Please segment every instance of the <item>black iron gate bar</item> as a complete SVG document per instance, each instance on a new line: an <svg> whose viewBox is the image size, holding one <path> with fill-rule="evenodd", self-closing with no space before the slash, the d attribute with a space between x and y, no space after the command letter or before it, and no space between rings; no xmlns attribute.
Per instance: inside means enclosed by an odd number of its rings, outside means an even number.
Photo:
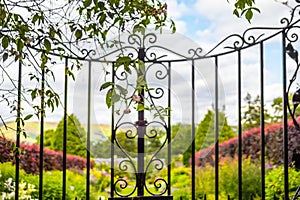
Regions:
<svg viewBox="0 0 300 200"><path fill-rule="evenodd" d="M283 73L282 78L283 96L283 138L284 160L284 198L289 200L288 167L288 126L287 122L288 116L288 110L295 123L295 127L299 127L294 115L295 113L291 111L291 106L288 101L288 95L290 87L296 79L291 79L287 86L287 59L286 54L295 60L291 53L298 52L294 48L292 52L287 47L298 41L298 35L295 33L289 36L291 29L299 29L298 24L300 20L295 20L296 12L300 7L299 3L293 9L291 19L283 18L280 22L284 25L278 28L272 27L263 27L247 29L242 36L234 34L229 36L219 43L213 49L203 56L200 56L197 51L192 49L193 54L189 57L182 56L182 59L172 60L155 59L143 60L147 63L163 62L168 63L169 74L168 75L168 105L171 105L171 70L172 63L178 62L191 61L192 86L192 137L194 139L195 133L195 96L194 92L195 86L195 77L194 64L195 60L215 58L215 101L216 110L218 110L218 94L219 90L218 85L218 61L219 57L229 54L236 53L238 60L238 157L238 170L239 184L238 193L239 199L242 199L243 188L242 181L242 135L241 112L241 87L242 79L241 75L242 69L242 65L241 61L242 55L242 50L257 45L260 47L260 81L261 111L260 109L261 123L260 127L261 131L261 177L262 199L265 199L265 159L265 133L264 104L264 42L276 36L281 35L282 39L282 67ZM65 81L64 96L64 110L63 163L63 178L62 199L66 198L66 151L67 129L67 107L68 81L67 72L69 59L76 59L88 62L88 98L87 155L86 199L89 199L90 183L89 177L90 173L90 131L91 73L92 63L107 62L111 63L114 70L114 61L101 60L105 57L97 59L92 59L89 51L83 56L72 55L74 56L64 56L66 70L64 81ZM43 91L41 95L40 135L40 166L39 173L39 199L42 199L43 189L43 158L44 120L45 110L44 106L45 96L44 92L45 86L45 71L41 68L42 80L41 90ZM20 148L21 119L22 76L22 61L19 62L17 112L16 148ZM219 145L218 138L219 134L218 125L218 112L215 112L215 159L215 200L219 199L219 187L218 183L219 179L219 171L218 167L219 161ZM15 155L16 167L15 176L16 182L15 195L15 199L19 199L19 174L20 162L18 150ZM234 37L238 38L228 50L229 51L215 54L212 53L227 41ZM246 34L253 30L273 30L277 32L263 38L263 34L257 37L252 36L246 37ZM191 179L192 187L191 196L193 200L195 199L195 158L192 154L192 175ZM111 176L111 197L114 198L114 172L113 167L114 159L112 155L111 159L112 167ZM171 198L171 181L170 172L171 168L168 164L168 182L167 191L169 196L164 198ZM168 134L167 138L168 144L171 140L171 132L170 127L172 118L168 117L167 130ZM140 182L144 182L144 168L143 163L140 163L138 172L143 172L139 174ZM139 126L145 124L142 111L139 111ZM112 143L114 143L116 129L112 126ZM145 191L138 187L138 195L143 196ZM192 153L195 153L195 142L193 139L192 143ZM168 161L170 161L170 154L171 148L169 144L168 154ZM111 149L111 155L115 154L113 145ZM157 197L142 197L139 199L149 199ZM112 78L114 83L115 73L113 69ZM295 72L298 72L299 64L297 60L297 68ZM294 200L298 195L298 189L294 197ZM112 125L114 124L114 118L112 114ZM53 53L55 57L61 55ZM170 110L168 115L171 116ZM115 112L113 107L112 112ZM142 145L140 149L142 152ZM171 53L175 53L170 50Z"/></svg>

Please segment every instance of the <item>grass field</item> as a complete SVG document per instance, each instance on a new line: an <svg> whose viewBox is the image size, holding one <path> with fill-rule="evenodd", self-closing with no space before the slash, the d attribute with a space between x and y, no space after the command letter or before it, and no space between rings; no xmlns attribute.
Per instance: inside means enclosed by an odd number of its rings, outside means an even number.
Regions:
<svg viewBox="0 0 300 200"><path fill-rule="evenodd" d="M26 133L26 138L22 133L21 137L21 141L27 143L34 143L36 142L36 138L40 133L40 126L39 122L26 122L24 129ZM92 124L91 127L91 139L96 140L101 139L110 135L111 131L111 129L109 125L103 124ZM3 137L3 136L8 139L15 140L16 138L16 123L14 122L7 122L5 127L4 125L0 126L0 136ZM55 130L57 126L58 123L52 122L45 122L44 125L44 130L48 130L51 129ZM82 125L84 129L86 129L86 125Z"/></svg>

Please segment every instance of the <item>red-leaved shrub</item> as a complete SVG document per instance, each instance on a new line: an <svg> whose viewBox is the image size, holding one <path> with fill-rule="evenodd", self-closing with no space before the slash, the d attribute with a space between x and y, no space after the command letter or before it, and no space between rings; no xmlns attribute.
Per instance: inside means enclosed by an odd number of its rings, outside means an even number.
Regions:
<svg viewBox="0 0 300 200"><path fill-rule="evenodd" d="M39 173L40 147L34 144L26 144L22 143L20 146L20 167L28 173L35 174ZM59 151L50 150L45 148L43 156L44 156L43 169L47 171L52 170L63 170L63 153ZM15 155L13 151L15 144L14 142L5 139L0 137L0 163L7 162L11 162L15 163ZM67 155L66 166L67 169L71 169L80 170L86 168L86 159L81 157L71 155ZM91 161L91 166L92 168L95 162Z"/></svg>
<svg viewBox="0 0 300 200"><path fill-rule="evenodd" d="M283 123L274 123L276 124L265 125L265 157L268 162L275 164L282 164L284 159L283 136ZM261 155L261 134L260 127L245 130L242 135L242 153L244 157L254 159L259 159ZM293 121L288 121L288 147L289 163L292 159L292 155L294 150L300 153L300 131L296 130L292 122ZM219 144L219 158L226 157L231 157L233 158L238 155L238 137L236 137ZM211 146L211 147L201 150L195 154L195 160L197 166L204 166L207 164L214 165L215 150L215 146Z"/></svg>

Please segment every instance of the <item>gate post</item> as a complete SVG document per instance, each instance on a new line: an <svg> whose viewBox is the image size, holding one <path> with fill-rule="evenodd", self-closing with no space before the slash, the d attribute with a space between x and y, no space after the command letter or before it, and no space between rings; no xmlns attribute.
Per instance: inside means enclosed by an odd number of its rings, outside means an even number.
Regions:
<svg viewBox="0 0 300 200"><path fill-rule="evenodd" d="M147 123L144 118L144 110L139 110L138 113L138 121L136 122L138 133L137 148L138 146L138 155L137 159L138 165L137 178L137 182L138 196L144 196L145 175L144 163L144 159L145 155L144 148L145 144L144 137L146 133L146 123ZM143 48L139 48L138 55L138 59L144 62L145 54L145 49ZM137 104L142 105L144 104L144 87L142 87L142 89L138 94L140 98L140 102ZM138 72L138 77L143 76L144 76L144 73L143 73L140 68ZM145 81L145 77L143 77L143 81Z"/></svg>

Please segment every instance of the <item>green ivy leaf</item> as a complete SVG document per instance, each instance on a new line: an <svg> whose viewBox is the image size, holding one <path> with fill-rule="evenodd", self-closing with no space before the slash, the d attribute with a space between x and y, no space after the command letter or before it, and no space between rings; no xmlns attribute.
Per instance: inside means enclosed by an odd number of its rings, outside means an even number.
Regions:
<svg viewBox="0 0 300 200"><path fill-rule="evenodd" d="M82 30L78 29L77 29L75 33L76 38L77 40L82 38Z"/></svg>
<svg viewBox="0 0 300 200"><path fill-rule="evenodd" d="M117 68L118 67L122 65L124 65L125 70L127 71L128 69L128 67L132 61L130 57L126 56L122 56L124 57L119 57L116 61L115 67Z"/></svg>
<svg viewBox="0 0 300 200"><path fill-rule="evenodd" d="M237 16L238 17L240 17L239 13L237 9L234 9L233 14Z"/></svg>
<svg viewBox="0 0 300 200"><path fill-rule="evenodd" d="M246 18L249 22L249 24L253 16L253 13L251 9L248 9L245 15Z"/></svg>
<svg viewBox="0 0 300 200"><path fill-rule="evenodd" d="M51 50L51 44L49 40L47 39L45 39L44 42L44 47L45 47L47 52L50 52Z"/></svg>
<svg viewBox="0 0 300 200"><path fill-rule="evenodd" d="M4 36L2 39L2 46L5 50L7 48L9 44L9 40L8 37Z"/></svg>
<svg viewBox="0 0 300 200"><path fill-rule="evenodd" d="M119 90L121 94L126 95L128 92L125 88L120 85L116 85L117 89Z"/></svg>
<svg viewBox="0 0 300 200"><path fill-rule="evenodd" d="M92 1L93 0L85 0L84 3L84 7L89 7L91 5Z"/></svg>
<svg viewBox="0 0 300 200"><path fill-rule="evenodd" d="M106 95L106 104L109 109L112 105L112 100L111 100L113 92L113 88L112 88L109 90L108 91Z"/></svg>
<svg viewBox="0 0 300 200"><path fill-rule="evenodd" d="M120 99L120 95L116 93L116 92L114 89L112 95L111 100L112 104L113 104L119 101Z"/></svg>
<svg viewBox="0 0 300 200"><path fill-rule="evenodd" d="M17 50L20 52L22 52L23 46L24 48L24 43L21 39L17 39Z"/></svg>
<svg viewBox="0 0 300 200"><path fill-rule="evenodd" d="M102 13L99 21L101 26L102 24L103 26L103 24L106 19L106 14L104 13Z"/></svg>
<svg viewBox="0 0 300 200"><path fill-rule="evenodd" d="M23 119L25 120L29 120L31 117L32 119L32 116L34 115L30 114L28 115Z"/></svg>
<svg viewBox="0 0 300 200"><path fill-rule="evenodd" d="M113 85L113 83L111 82L107 82L103 84L102 84L100 88L100 92L101 91L107 88L108 87Z"/></svg>

